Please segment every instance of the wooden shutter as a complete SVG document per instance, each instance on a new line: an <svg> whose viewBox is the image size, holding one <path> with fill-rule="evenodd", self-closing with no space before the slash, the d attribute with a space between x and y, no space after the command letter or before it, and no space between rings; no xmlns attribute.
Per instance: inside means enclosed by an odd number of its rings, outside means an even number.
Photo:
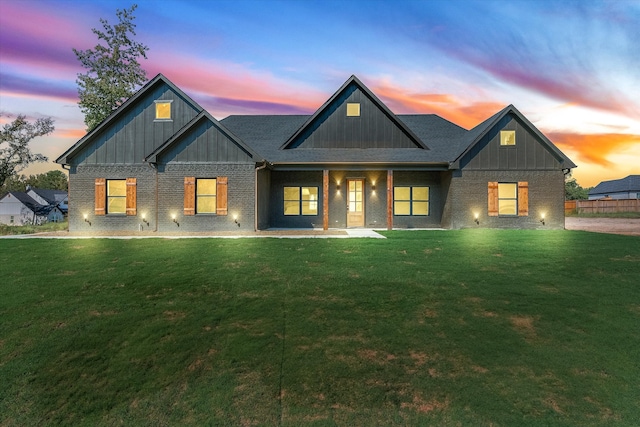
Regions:
<svg viewBox="0 0 640 427"><path fill-rule="evenodd" d="M217 199L216 204L217 202L217 207L216 211L217 215L227 215L228 210L227 205L227 189L228 177L218 177L216 182L217 186Z"/></svg>
<svg viewBox="0 0 640 427"><path fill-rule="evenodd" d="M529 207L528 202L528 182L518 182L518 216L528 216Z"/></svg>
<svg viewBox="0 0 640 427"><path fill-rule="evenodd" d="M184 215L195 215L195 177L184 177Z"/></svg>
<svg viewBox="0 0 640 427"><path fill-rule="evenodd" d="M498 216L498 182L488 182L488 216Z"/></svg>
<svg viewBox="0 0 640 427"><path fill-rule="evenodd" d="M135 216L137 213L137 187L136 178L126 178L126 216Z"/></svg>
<svg viewBox="0 0 640 427"><path fill-rule="evenodd" d="M94 210L95 215L105 215L106 209L105 210L106 200L106 178L96 178L95 181L95 212Z"/></svg>

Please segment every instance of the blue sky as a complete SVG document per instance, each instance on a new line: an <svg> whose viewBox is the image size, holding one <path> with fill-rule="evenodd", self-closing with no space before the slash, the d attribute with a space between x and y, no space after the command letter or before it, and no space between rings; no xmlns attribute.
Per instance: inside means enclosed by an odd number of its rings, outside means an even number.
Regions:
<svg viewBox="0 0 640 427"><path fill-rule="evenodd" d="M466 0L392 1L261 1L225 0L207 1L143 0L136 11L137 40L149 46L148 59L142 62L150 79L160 71L219 119L231 114L312 114L350 75L355 74L396 113L436 113L468 129L512 103L579 165L573 174L584 187L640 171L640 1L623 0L603 1L472 1ZM130 7L129 1L43 0L0 0L0 110L11 115L24 114L31 118L50 116L56 120L56 133L33 142L34 149L54 159L84 134L83 118L77 106L76 74L83 71L71 49L92 47L97 41L90 28L100 28L100 17L116 23L115 10ZM50 163L31 168L26 173L35 173L59 167Z"/></svg>

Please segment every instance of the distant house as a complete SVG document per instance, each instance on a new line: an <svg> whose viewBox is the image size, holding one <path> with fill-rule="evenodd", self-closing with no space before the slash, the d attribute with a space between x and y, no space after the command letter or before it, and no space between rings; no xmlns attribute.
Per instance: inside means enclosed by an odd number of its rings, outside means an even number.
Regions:
<svg viewBox="0 0 640 427"><path fill-rule="evenodd" d="M630 175L621 179L600 182L597 186L590 190L588 196L589 200L596 200L605 198L616 199L640 199L640 175Z"/></svg>
<svg viewBox="0 0 640 427"><path fill-rule="evenodd" d="M395 114L355 76L351 76L313 115L236 115L219 121L160 73L89 133L63 153L56 161L69 171L70 197L69 227L71 231L222 231L279 227L296 228L457 228L472 227L507 228L564 228L564 175L577 166L511 104L468 131L434 114Z"/></svg>
<svg viewBox="0 0 640 427"><path fill-rule="evenodd" d="M63 190L38 189L27 186L26 193L40 204L44 206L55 206L66 216L68 209L68 192ZM49 221L58 222L64 218L59 218L49 217Z"/></svg>
<svg viewBox="0 0 640 427"><path fill-rule="evenodd" d="M46 222L58 222L63 220L66 214L66 204L61 208L66 197L66 192L62 192L50 193L55 190L42 190L30 189L27 193L23 192L13 191L6 194L0 199L0 223L10 225L40 225ZM56 201L56 195L60 199L60 203ZM45 194L46 198L41 195Z"/></svg>

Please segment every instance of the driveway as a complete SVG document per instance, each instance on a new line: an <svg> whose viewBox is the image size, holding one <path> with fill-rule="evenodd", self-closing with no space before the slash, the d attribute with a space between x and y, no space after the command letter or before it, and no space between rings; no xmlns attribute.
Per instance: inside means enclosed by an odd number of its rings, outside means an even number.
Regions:
<svg viewBox="0 0 640 427"><path fill-rule="evenodd" d="M565 228L569 230L579 230L604 233L617 234L636 236L640 236L640 218L589 218L567 217L565 219Z"/></svg>

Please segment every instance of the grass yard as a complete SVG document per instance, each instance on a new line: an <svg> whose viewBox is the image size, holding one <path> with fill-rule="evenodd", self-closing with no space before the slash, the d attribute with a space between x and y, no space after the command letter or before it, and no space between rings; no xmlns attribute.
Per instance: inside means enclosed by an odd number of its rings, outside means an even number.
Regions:
<svg viewBox="0 0 640 427"><path fill-rule="evenodd" d="M48 222L42 225L24 225L20 226L16 225L12 225L0 224L0 235L7 235L30 234L46 232L51 232L67 230L68 226L68 222L66 220L62 222Z"/></svg>
<svg viewBox="0 0 640 427"><path fill-rule="evenodd" d="M240 425L295 426L450 425L567 426L640 425L640 238L570 231L463 230L459 231L387 232L388 239L292 239L0 240L0 426L53 425Z"/></svg>

